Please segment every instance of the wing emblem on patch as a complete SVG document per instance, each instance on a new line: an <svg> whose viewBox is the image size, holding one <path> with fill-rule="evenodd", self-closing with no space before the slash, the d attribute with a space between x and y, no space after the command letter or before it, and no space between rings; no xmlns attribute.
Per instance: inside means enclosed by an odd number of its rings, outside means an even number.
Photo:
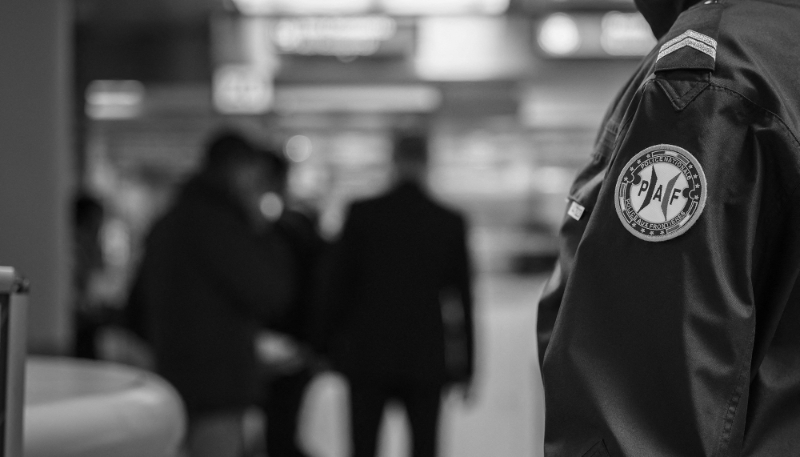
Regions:
<svg viewBox="0 0 800 457"><path fill-rule="evenodd" d="M643 240L655 242L668 240L681 235L694 225L704 208L707 195L706 177L701 166L694 156L684 149L673 145L662 144L647 148L634 156L626 165L620 174L616 184L615 203L617 212L621 222L630 233Z"/></svg>
<svg viewBox="0 0 800 457"><path fill-rule="evenodd" d="M657 61L666 56L680 49L688 46L704 53L715 59L716 55L717 42L713 38L693 30L687 30L686 32L668 41L661 46L657 57Z"/></svg>

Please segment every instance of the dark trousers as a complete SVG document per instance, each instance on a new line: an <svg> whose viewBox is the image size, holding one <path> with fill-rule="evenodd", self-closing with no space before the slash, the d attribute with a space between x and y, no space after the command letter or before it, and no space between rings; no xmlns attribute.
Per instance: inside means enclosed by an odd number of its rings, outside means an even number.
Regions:
<svg viewBox="0 0 800 457"><path fill-rule="evenodd" d="M276 376L270 379L266 386L266 397L262 405L266 419L265 442L268 457L306 457L307 454L300 449L297 442L298 420L306 388L312 379L312 374L310 370L304 370L294 374Z"/></svg>
<svg viewBox="0 0 800 457"><path fill-rule="evenodd" d="M397 400L403 405L409 422L413 457L435 457L437 453L439 419L441 404L441 386L435 384L421 385L410 382L394 381L389 382L357 381L350 380L350 412L352 457L376 457L377 441L385 407L388 401Z"/></svg>

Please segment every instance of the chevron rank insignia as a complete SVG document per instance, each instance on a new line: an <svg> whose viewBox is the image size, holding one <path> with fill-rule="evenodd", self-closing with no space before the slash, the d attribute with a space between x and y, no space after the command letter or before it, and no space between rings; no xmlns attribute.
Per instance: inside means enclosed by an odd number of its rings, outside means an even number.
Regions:
<svg viewBox="0 0 800 457"><path fill-rule="evenodd" d="M660 49L657 57L657 61L674 52L685 47L689 47L701 52L709 56L713 59L716 59L716 54L717 42L713 38L693 30L687 30L687 31L663 44Z"/></svg>

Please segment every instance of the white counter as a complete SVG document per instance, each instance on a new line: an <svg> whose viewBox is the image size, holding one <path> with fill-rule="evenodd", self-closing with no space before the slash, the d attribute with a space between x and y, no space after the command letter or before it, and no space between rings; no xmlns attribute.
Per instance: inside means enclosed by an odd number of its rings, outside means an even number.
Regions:
<svg viewBox="0 0 800 457"><path fill-rule="evenodd" d="M175 457L185 432L186 423L183 405L174 389L160 377L145 371L122 365L69 358L51 357L30 357L27 362L24 432L24 457Z"/></svg>

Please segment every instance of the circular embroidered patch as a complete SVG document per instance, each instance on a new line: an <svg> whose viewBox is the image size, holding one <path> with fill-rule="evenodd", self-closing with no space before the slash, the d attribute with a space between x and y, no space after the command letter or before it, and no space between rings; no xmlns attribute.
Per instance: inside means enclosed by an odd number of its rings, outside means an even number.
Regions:
<svg viewBox="0 0 800 457"><path fill-rule="evenodd" d="M638 153L628 162L617 180L615 198L615 204L619 218L628 231L639 238L647 241L656 242L672 239L685 233L698 219L704 208L707 195L706 179L701 166L694 156L684 149L673 145L662 144L650 147Z"/></svg>

